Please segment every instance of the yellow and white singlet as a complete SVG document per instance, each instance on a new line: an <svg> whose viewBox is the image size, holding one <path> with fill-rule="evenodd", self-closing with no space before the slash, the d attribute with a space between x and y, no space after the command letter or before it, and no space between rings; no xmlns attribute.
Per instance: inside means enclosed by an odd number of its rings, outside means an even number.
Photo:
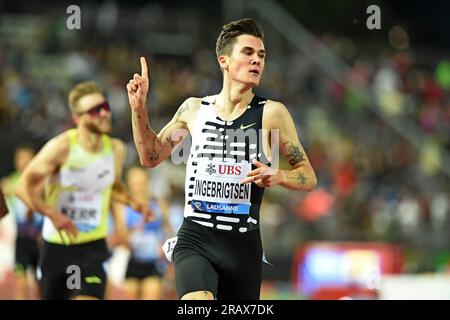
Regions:
<svg viewBox="0 0 450 320"><path fill-rule="evenodd" d="M111 140L107 135L102 135L101 139L102 145L102 150L96 153L87 152L78 142L76 129L67 130L70 147L67 159L58 172L52 176L46 185L45 194L45 202L71 218L78 230L78 234L73 244L87 243L107 237L107 217L109 210L111 192L115 177L114 155ZM62 232L63 240L49 218L45 216L43 230L43 237L45 241L57 244L67 244L69 240L67 233Z"/></svg>

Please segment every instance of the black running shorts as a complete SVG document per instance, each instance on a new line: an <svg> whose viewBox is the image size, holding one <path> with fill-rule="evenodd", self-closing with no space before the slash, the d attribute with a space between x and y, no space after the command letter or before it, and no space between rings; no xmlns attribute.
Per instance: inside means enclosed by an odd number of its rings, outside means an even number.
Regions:
<svg viewBox="0 0 450 320"><path fill-rule="evenodd" d="M225 300L258 300L260 296L260 290L262 274L262 259L263 253L259 228L245 233L223 231L203 226L185 218L178 234L178 239L173 254L173 259L175 267L175 278L177 294L179 298L188 293L198 291L210 291L216 299Z"/></svg>
<svg viewBox="0 0 450 320"><path fill-rule="evenodd" d="M135 279L142 280L148 277L152 277L154 276L158 277L162 277L163 273L160 266L158 266L158 261L140 261L136 259L131 258L128 263L127 269L125 277L127 279Z"/></svg>
<svg viewBox="0 0 450 320"><path fill-rule="evenodd" d="M48 243L44 241L42 248L39 266L40 267L41 277L39 282L42 299L50 300L69 299L80 295L94 297L99 299L103 299L107 280L106 273L103 266L104 262L109 258L109 254L105 240L103 239L76 245L64 245Z"/></svg>
<svg viewBox="0 0 450 320"><path fill-rule="evenodd" d="M36 271L37 266L39 258L39 241L36 239L29 238L18 236L16 240L15 255L15 270L16 274L20 275L24 275L29 267L31 267L33 271Z"/></svg>

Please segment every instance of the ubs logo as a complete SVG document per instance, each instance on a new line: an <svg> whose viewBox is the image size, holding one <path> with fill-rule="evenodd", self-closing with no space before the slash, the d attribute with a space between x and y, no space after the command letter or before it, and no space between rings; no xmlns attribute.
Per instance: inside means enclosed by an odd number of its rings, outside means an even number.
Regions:
<svg viewBox="0 0 450 320"><path fill-rule="evenodd" d="M218 172L219 174L228 175L237 175L237 176L241 175L242 171L242 167L239 165L229 165L219 164L218 167ZM212 163L209 163L205 171L211 175L217 172L216 167L216 165Z"/></svg>
<svg viewBox="0 0 450 320"><path fill-rule="evenodd" d="M233 175L241 175L241 166L237 165L219 165L219 172L220 174Z"/></svg>
<svg viewBox="0 0 450 320"><path fill-rule="evenodd" d="M215 164L210 163L207 168L206 171L208 173L211 175L214 173L216 173Z"/></svg>

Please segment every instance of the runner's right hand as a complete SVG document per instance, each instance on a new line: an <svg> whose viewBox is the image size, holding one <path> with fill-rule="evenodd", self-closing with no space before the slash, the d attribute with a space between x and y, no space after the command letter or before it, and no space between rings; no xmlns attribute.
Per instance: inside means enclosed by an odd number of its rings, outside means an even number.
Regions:
<svg viewBox="0 0 450 320"><path fill-rule="evenodd" d="M61 231L66 231L71 239L69 239L73 242L72 240L77 236L78 231L75 225L71 219L67 216L61 213L57 212L54 213L50 215L49 216L49 217L53 224L60 234L61 238L62 236ZM64 243L64 238L62 238L62 239Z"/></svg>
<svg viewBox="0 0 450 320"><path fill-rule="evenodd" d="M149 84L148 71L146 61L144 57L140 57L141 69L141 75L135 73L132 78L127 85L127 89L129 101L132 111L137 111L140 109L145 108L146 99L149 88Z"/></svg>

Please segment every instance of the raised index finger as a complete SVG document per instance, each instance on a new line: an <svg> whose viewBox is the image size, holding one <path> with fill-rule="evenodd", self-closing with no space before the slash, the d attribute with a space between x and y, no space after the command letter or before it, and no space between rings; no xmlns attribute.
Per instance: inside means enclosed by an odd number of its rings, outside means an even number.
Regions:
<svg viewBox="0 0 450 320"><path fill-rule="evenodd" d="M142 57L140 58L141 66L141 76L144 77L148 77L148 71L146 61L144 57Z"/></svg>

